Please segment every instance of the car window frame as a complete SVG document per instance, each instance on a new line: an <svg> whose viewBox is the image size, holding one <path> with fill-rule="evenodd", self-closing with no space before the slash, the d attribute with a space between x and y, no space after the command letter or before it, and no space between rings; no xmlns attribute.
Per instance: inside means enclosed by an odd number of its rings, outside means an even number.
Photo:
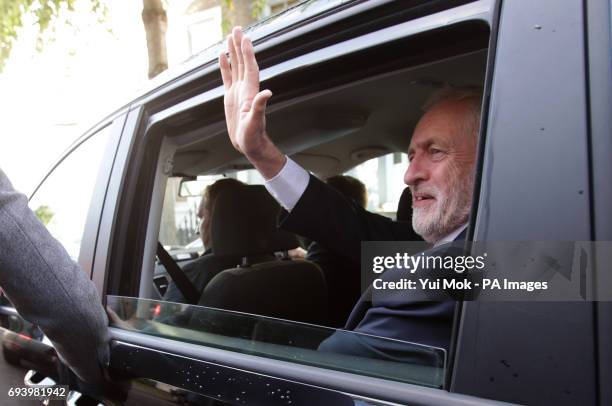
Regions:
<svg viewBox="0 0 612 406"><path fill-rule="evenodd" d="M137 147L137 138L133 136L146 121L146 116L143 108L139 106L134 107L130 106L123 111L123 125L121 134L116 145L115 157L110 172L110 177L103 200L103 204L97 232L97 238L95 242L91 278L97 289L101 294L103 304L106 304L106 296L110 275L111 250L117 251L113 243L116 239L115 228L115 222L118 221L119 207L124 197L123 186L129 182L130 166L140 162L138 159L128 159ZM115 256L123 256L122 251Z"/></svg>
<svg viewBox="0 0 612 406"><path fill-rule="evenodd" d="M612 67L609 62L612 57L612 2L608 0L585 4L587 27L585 34L588 39L587 59L588 75L588 96L590 120L592 184L597 185L592 191L594 241L612 241L612 214L608 208L612 206L612 185L609 181L612 177L612 162L609 158L612 147L612 118L609 113L612 109ZM607 384L612 380L612 312L612 302L599 302L596 306L598 354L599 397L601 404L612 404L612 385ZM600 269L608 265L604 259L595 266Z"/></svg>
<svg viewBox="0 0 612 406"><path fill-rule="evenodd" d="M359 50L382 45L394 39L405 38L425 31L450 26L468 21L478 21L491 26L491 15L494 5L494 1L482 0L456 7L465 11L461 16L454 15L451 24L447 24L453 8L444 13L442 18L438 15L423 17L428 22L419 29L411 28L414 21L403 23L366 35L362 38L351 40L351 46L341 43L293 59L261 71L264 80L279 76L306 62L310 63L325 61ZM157 112L149 112L146 105L138 106L138 113L134 112L134 124L129 126L135 131L129 144L133 147L137 144L144 149L144 140L151 142L156 139L155 143L158 147L163 144L168 132L167 122L186 114L191 109L222 97L222 87L216 87ZM258 357L186 343L156 339L163 346L154 347L149 339L142 334L111 328L114 342L124 345L136 345L140 343L147 348L156 348L160 351L178 356L180 346L183 355L194 356L199 360L218 361L222 358L224 366L232 359L236 361L235 367L248 370L255 374L262 373L266 363ZM304 384L323 385L338 391L347 391L347 379L335 379L336 371L326 370L330 374L310 374L312 380L304 379L302 367L311 368L315 367L292 365L291 367L301 371L293 377ZM453 394L447 390L424 388L408 384L399 384L401 388L394 392L402 402L412 401L418 398L431 400L432 392L448 401L447 397L462 396ZM348 373L357 383L354 387L356 395L374 395L381 400L394 401L386 390L377 390L370 378ZM164 183L163 159L159 159L161 155L149 158L148 168L152 170L147 181L151 190ZM154 224L147 223L147 247L142 250L154 259L153 236L157 239L157 234L154 226L160 219L151 218L149 211L146 217ZM285 369L281 374L275 369L270 371L275 376L287 377ZM264 49L267 45L265 42L256 46L256 50ZM203 69L209 72L216 70L216 66L211 66ZM103 292L109 293L107 284L102 282ZM264 358L274 366L280 361ZM223 351L221 358L215 351ZM316 377L325 375L325 380ZM276 108L283 107L282 101ZM476 405L479 399L472 399ZM134 177L135 172L128 175ZM129 149L125 148L126 156Z"/></svg>
<svg viewBox="0 0 612 406"><path fill-rule="evenodd" d="M474 197L468 239L476 241L520 241L524 240L583 241L593 239L589 218L594 214L582 197L591 193L588 103L583 101L589 81L583 61L589 44L583 36L587 24L582 13L586 2L576 1L564 3L560 8L553 0L527 3L500 2L493 59L485 93L487 103L482 123L476 176L480 182ZM596 321L596 303L570 303L484 302L472 301L463 304L452 359L461 360L455 366L450 386L452 390L477 396L493 396L497 399L522 403L597 403L597 348L592 328ZM514 201L499 189L514 190L514 185L506 187L513 177L537 193L524 193L538 203L537 210ZM534 133L524 129L554 131L555 137L534 138L531 144L525 139ZM571 99L559 96L558 84L569 82L573 91ZM521 151L520 165L516 165L517 155L500 154L502 142L509 150ZM536 171L531 164L538 154L549 164ZM569 188L577 192L554 201L555 192ZM567 348L581 348L581 357L567 357ZM582 329L579 334L565 335L568 324ZM557 377L574 376L570 390ZM538 174L526 178L524 172L512 170L515 165ZM529 58L514 58L519 47ZM521 124L507 126L509 116ZM551 103L559 99L574 105L569 108L562 103ZM542 354L554 361L552 365L540 358ZM563 40L553 34L565 29ZM582 369L579 376L572 375L577 365ZM538 106L537 115L531 113L531 106ZM530 88L528 83L545 84ZM567 164L569 155L574 162ZM552 69L538 69L541 65ZM528 375L525 379L512 379Z"/></svg>

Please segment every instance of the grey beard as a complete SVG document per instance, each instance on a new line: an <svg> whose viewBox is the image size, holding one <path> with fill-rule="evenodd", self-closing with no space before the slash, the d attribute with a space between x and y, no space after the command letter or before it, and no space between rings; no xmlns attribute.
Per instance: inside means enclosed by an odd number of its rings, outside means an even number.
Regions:
<svg viewBox="0 0 612 406"><path fill-rule="evenodd" d="M470 177L464 177L465 180L450 190L448 196L438 194L439 202L440 207L430 209L414 208L412 216L412 224L414 231L422 237L427 242L434 244L466 222L467 222L471 206L471 194L473 183ZM433 214L428 213L433 209Z"/></svg>

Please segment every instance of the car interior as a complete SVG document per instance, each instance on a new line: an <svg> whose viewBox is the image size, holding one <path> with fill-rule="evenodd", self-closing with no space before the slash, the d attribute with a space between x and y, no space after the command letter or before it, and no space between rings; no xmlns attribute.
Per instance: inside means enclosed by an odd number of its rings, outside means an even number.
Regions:
<svg viewBox="0 0 612 406"><path fill-rule="evenodd" d="M481 86L484 80L487 53L483 49L433 62L381 74L272 105L267 116L268 132L280 149L313 174L323 179L333 175L350 174L364 182L379 198L383 188L392 202L370 202L368 209L395 219L400 197L405 188L402 179L408 162L405 156L411 133L422 112L422 107L433 93L446 86ZM304 260L291 260L284 252L300 245L296 236L275 229L276 215L280 208L261 186L253 186L240 196L220 196L221 202L213 215L213 244L215 253L247 259L250 254L275 255L273 260L255 264L239 263L221 272L201 290L200 305L325 325L324 312L328 298L335 293L327 291L315 264L308 270ZM196 179L212 181L224 177L233 177L251 184L261 184L263 180L231 145L222 120L201 127L187 126L188 130L166 138L166 142L172 144L172 171L167 177L163 214L169 210L170 205L189 198L180 197L180 182ZM164 239L168 232L166 219L161 218L159 237L181 266L193 260L194 254L184 247L199 238L195 232L197 225L194 215L200 196L193 196L189 213L181 217L177 210L171 232L190 235L180 244L165 243ZM158 262L154 275L143 269L155 282L149 298L162 299L165 286L172 280ZM300 283L307 285L308 295L300 295ZM275 287L284 287L286 295L277 298L272 292L284 291ZM191 224L191 233L185 231L187 222ZM260 249L252 252L248 249L261 245ZM200 255L205 247L199 246L197 250ZM271 303L263 303L262 298L269 298Z"/></svg>
<svg viewBox="0 0 612 406"><path fill-rule="evenodd" d="M447 351L441 348L396 340L399 351L392 354L375 350L379 342L393 340L342 329L360 294L342 296L344 285L333 287L329 271L287 252L293 248L308 246L301 237L276 230L276 216L280 208L263 187L264 180L229 141L225 121L220 76L210 63L198 79L184 83L163 97L155 100L142 111L149 116L139 122L126 170L125 187L114 222L114 226L105 301L130 328L144 333L226 350L439 388L444 386ZM331 54L315 63L300 62L273 76L268 73L278 69L278 60L258 60L263 80L261 87L273 91L266 115L268 134L283 152L320 179L343 174L357 178L366 185L368 195L367 210L402 221L411 216L398 207L405 188L402 178L409 162L406 154L412 132L429 98L446 87L483 86L488 59L489 26L475 21L446 26L410 37L396 39L340 56ZM197 215L203 189L221 178L234 178L248 185L239 196L219 196L212 214L212 253L230 261L208 273L202 287L186 302L164 300L165 293L177 283L169 269L187 270L207 250L197 233L200 220ZM352 353L319 351L319 346L333 335L372 349ZM353 279L345 281L360 288L366 287L357 263ZM172 262L161 260L166 251ZM345 315L331 313L341 307Z"/></svg>

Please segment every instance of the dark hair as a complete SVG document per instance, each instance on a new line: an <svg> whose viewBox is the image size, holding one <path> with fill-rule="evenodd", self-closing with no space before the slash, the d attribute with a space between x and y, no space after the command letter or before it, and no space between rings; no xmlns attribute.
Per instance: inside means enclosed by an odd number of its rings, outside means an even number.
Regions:
<svg viewBox="0 0 612 406"><path fill-rule="evenodd" d="M204 191L203 197L203 201L204 207L211 215L214 208L214 204L218 196L223 190L232 189L238 187L246 185L242 182L233 178L222 178L207 186Z"/></svg>
<svg viewBox="0 0 612 406"><path fill-rule="evenodd" d="M367 207L367 191L365 185L359 180L353 177L345 175L339 175L337 176L333 176L327 179L325 182L347 197L351 198L363 208Z"/></svg>
<svg viewBox="0 0 612 406"><path fill-rule="evenodd" d="M236 189L245 186L245 184L233 178L222 178L207 186L204 191L198 212L198 216L202 216L202 210L206 211L206 218L203 219L203 222L200 226L201 235L200 236L206 248L210 248L211 240L210 232L211 226L211 218L214 208L215 202L220 193L225 190Z"/></svg>

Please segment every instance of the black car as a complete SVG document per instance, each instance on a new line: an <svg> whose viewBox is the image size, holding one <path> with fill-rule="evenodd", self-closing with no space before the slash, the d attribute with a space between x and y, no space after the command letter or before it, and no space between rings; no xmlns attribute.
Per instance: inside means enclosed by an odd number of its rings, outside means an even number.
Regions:
<svg viewBox="0 0 612 406"><path fill-rule="evenodd" d="M110 372L131 384L126 404L332 405L474 405L501 402L541 405L612 405L612 347L612 309L607 302L457 302L451 350L404 342L427 361L413 363L316 351L320 342L333 333L357 335L336 325L313 322L314 315L285 316L288 309L304 306L303 296L310 297L310 310L331 293L297 288L294 295L273 296L296 282L284 274L243 290L204 288L205 306L163 301L161 288L173 278L156 268L158 246L184 247L194 240L197 221L192 213L199 200L179 195L181 181L233 177L252 184L261 182L248 162L228 142L223 110L223 91L216 57L223 47L220 43L154 82L150 89L98 123L63 156L31 197L33 210L45 205L52 215L49 228L88 273L117 317L113 317ZM467 237L472 240L606 241L612 239L612 135L611 2L606 0L476 1L451 0L308 1L246 31L254 43L264 87L273 90L267 120L272 139L296 161L319 177L348 173L360 178L371 188L371 208L393 217L402 185L409 136L429 95L443 85L484 87L477 179ZM263 301L275 300L272 311L256 311ZM239 295L242 300L240 311L230 305Z"/></svg>

